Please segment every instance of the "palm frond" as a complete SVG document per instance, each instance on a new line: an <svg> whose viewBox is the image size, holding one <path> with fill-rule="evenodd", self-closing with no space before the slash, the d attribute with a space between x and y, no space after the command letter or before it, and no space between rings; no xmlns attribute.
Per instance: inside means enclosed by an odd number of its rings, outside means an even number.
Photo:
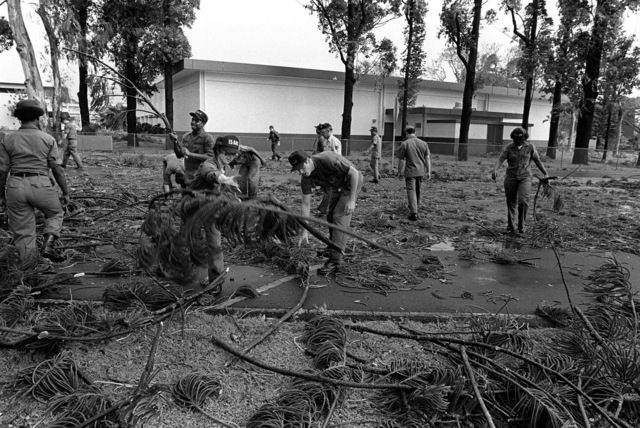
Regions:
<svg viewBox="0 0 640 428"><path fill-rule="evenodd" d="M338 347L344 348L346 341L346 330L343 323L340 319L324 315L320 315L315 317L306 323L304 339L310 352L317 353L318 350L324 343L329 342Z"/></svg>
<svg viewBox="0 0 640 428"><path fill-rule="evenodd" d="M41 401L46 401L59 394L71 394L78 390L79 380L76 363L67 353L61 353L53 358L44 361L34 366L28 367L19 371L15 376L14 385L18 396L29 394L35 399Z"/></svg>
<svg viewBox="0 0 640 428"><path fill-rule="evenodd" d="M546 387L541 385L544 392L538 389L532 388L525 388L521 391L521 395L519 400L514 407L514 413L528 422L528 426L533 428L540 426L558 428L562 427L565 422L569 421L573 421L573 416L567 413L550 400L549 395L558 397L562 392L566 396L569 392L565 387L563 391L553 391L562 387L547 382Z"/></svg>
<svg viewBox="0 0 640 428"><path fill-rule="evenodd" d="M10 293L0 304L0 325L12 326L17 322L25 317L28 312L34 307L34 301L30 286L19 285L10 292Z"/></svg>
<svg viewBox="0 0 640 428"><path fill-rule="evenodd" d="M70 394L59 394L53 397L49 404L48 411L60 415L57 422L61 426L68 421L76 421L81 422L72 426L77 426L82 422L86 421L112 407L112 404L108 398L99 392L93 391L77 391ZM89 425L92 427L117 426L117 415L113 413Z"/></svg>
<svg viewBox="0 0 640 428"><path fill-rule="evenodd" d="M151 419L159 415L160 413L160 401L162 400L162 396L155 391L153 391L140 397L126 409L125 419L130 425L135 427L140 426L144 426Z"/></svg>
<svg viewBox="0 0 640 428"><path fill-rule="evenodd" d="M150 310L156 310L176 302L176 297L158 285L140 282L125 282L106 288L103 294L103 299L107 308L119 311L134 307L140 303Z"/></svg>
<svg viewBox="0 0 640 428"><path fill-rule="evenodd" d="M555 327L559 327L563 328L568 326L572 320L572 315L567 309L558 307L557 305L538 305L535 310L535 314L548 321Z"/></svg>
<svg viewBox="0 0 640 428"><path fill-rule="evenodd" d="M179 379L173 386L171 392L174 399L178 405L188 408L202 408L208 399L213 397L218 398L222 391L220 383L213 377L208 375L195 373L189 374Z"/></svg>

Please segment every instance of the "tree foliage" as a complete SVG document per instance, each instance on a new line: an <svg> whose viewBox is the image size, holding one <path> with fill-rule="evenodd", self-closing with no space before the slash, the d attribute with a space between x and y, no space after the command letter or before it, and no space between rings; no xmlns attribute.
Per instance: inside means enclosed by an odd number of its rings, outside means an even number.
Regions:
<svg viewBox="0 0 640 428"><path fill-rule="evenodd" d="M348 154L351 131L353 100L353 89L357 79L357 59L359 55L365 60L370 58L373 52L377 52L381 45L376 43L376 37L371 31L399 12L397 2L389 0L312 0L304 7L312 14L316 15L318 19L318 27L326 39L330 52L336 54L345 67L345 75L344 96L341 133L341 138L347 142L343 146L343 154Z"/></svg>
<svg viewBox="0 0 640 428"><path fill-rule="evenodd" d="M405 137L405 129L407 125L407 120L408 108L414 106L419 89L418 85L421 77L424 73L424 62L426 55L423 48L426 33L424 17L427 12L427 5L425 0L403 0L403 13L406 23L404 30L405 44L405 49L403 53L403 61L402 72L405 78L399 81L399 91L398 96L400 104L402 107L402 119L401 128L403 141Z"/></svg>
<svg viewBox="0 0 640 428"><path fill-rule="evenodd" d="M475 79L478 54L478 45L482 7L482 0L444 0L440 17L442 26L438 37L444 36L448 44L455 48L456 53L465 68L465 85L463 94L460 130L458 145L458 160L467 160L468 152L468 135L471 122L472 108L472 101L475 89ZM494 11L489 11L486 16L490 17L495 15Z"/></svg>
<svg viewBox="0 0 640 428"><path fill-rule="evenodd" d="M137 101L137 92L129 83L134 85L143 92L150 95L157 90L153 82L159 74L163 72L165 61L174 61L191 55L190 47L182 26L189 25L195 20L195 11L199 6L199 0L190 0L172 1L170 5L171 25L166 26L164 10L167 6L163 0L105 0L102 6L101 42L116 67L129 81L122 88L127 97L127 125L129 134L135 133ZM133 139L128 144L133 145Z"/></svg>
<svg viewBox="0 0 640 428"><path fill-rule="evenodd" d="M5 17L0 17L0 52L8 50L13 46L14 40L13 34L11 30L11 26Z"/></svg>
<svg viewBox="0 0 640 428"><path fill-rule="evenodd" d="M543 74L541 71L551 49L551 33L553 22L547 12L545 0L533 0L524 6L519 0L502 0L502 7L511 17L514 35L518 41L521 53L517 62L520 77L525 84L525 93L523 109L522 128L528 129L529 114L536 81Z"/></svg>

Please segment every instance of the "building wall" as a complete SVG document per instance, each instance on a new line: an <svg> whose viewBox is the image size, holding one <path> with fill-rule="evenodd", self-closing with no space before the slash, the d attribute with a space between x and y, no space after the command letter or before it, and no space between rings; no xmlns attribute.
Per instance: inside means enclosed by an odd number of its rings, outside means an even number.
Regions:
<svg viewBox="0 0 640 428"><path fill-rule="evenodd" d="M227 133L232 132L267 133L269 125L273 125L279 132L294 134L309 134L314 132L314 126L321 122L328 122L333 125L335 134L340 134L341 119L343 106L343 82L298 78L271 76L259 76L231 74L222 74L205 72L205 112L210 115L211 129L215 132ZM379 93L367 85L357 85L354 89L354 99L352 133L365 135L372 124L379 116Z"/></svg>

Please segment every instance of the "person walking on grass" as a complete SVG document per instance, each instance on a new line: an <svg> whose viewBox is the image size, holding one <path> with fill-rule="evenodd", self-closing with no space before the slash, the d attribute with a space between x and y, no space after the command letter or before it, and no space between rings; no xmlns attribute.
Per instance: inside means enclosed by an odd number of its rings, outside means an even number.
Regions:
<svg viewBox="0 0 640 428"><path fill-rule="evenodd" d="M71 117L66 117L63 121L64 125L63 140L66 143L62 160L61 167L66 169L69 157L72 157L76 164L76 168L82 171L84 171L82 160L78 151L78 138L77 129L75 123L75 118Z"/></svg>
<svg viewBox="0 0 640 428"><path fill-rule="evenodd" d="M272 160L276 160L280 161L281 157L277 150L280 145L280 138L279 134L275 129L273 125L269 125L269 133L268 140L270 141L271 145L272 156Z"/></svg>
<svg viewBox="0 0 640 428"><path fill-rule="evenodd" d="M368 150L371 154L370 166L373 172L373 179L370 181L373 183L378 183L381 177L379 171L379 164L381 159L382 149L382 140L378 133L377 127L373 126L370 128L371 138L371 145Z"/></svg>
<svg viewBox="0 0 640 428"><path fill-rule="evenodd" d="M50 169L62 192L62 197L65 204L69 202L68 189L63 170L57 161L58 151L55 139L40 129L39 119L44 113L44 109L37 100L28 99L18 102L13 114L21 123L21 127L17 131L6 136L0 143L0 210L6 205L9 227L14 236L14 242L22 262L26 266L34 265L37 261L36 228L35 209L41 210L45 217L43 234L44 240L41 250L42 256L56 262L65 261L65 256L54 246L61 233L63 222L63 211L59 197L49 176Z"/></svg>
<svg viewBox="0 0 640 428"><path fill-rule="evenodd" d="M328 222L346 228L350 226L351 219L356 206L356 201L363 184L362 174L345 158L331 151L327 151L312 155L300 150L291 154L288 159L292 167L291 172L298 171L301 176L301 187L302 193L301 214L306 217L310 216L311 196L314 186L320 186L330 190L329 210L327 217ZM330 238L340 250L330 248L328 257L323 266L318 270L318 274L323 275L338 271L342 263L342 253L346 247L347 235L341 231L330 229ZM308 233L305 229L300 241L308 241Z"/></svg>
<svg viewBox="0 0 640 428"><path fill-rule="evenodd" d="M404 177L405 181L409 210L408 220L417 221L419 218L418 214L421 196L421 185L424 177L431 180L431 170L430 151L428 145L425 141L418 139L415 134L415 128L410 126L405 129L407 139L401 143L398 153L398 174L400 179Z"/></svg>
<svg viewBox="0 0 640 428"><path fill-rule="evenodd" d="M548 176L547 172L534 145L528 142L528 134L523 128L516 128L509 134L513 142L505 147L494 167L491 178L496 181L498 169L507 160L507 168L504 181L504 186L507 208L507 233L516 233L514 221L516 217L516 206L517 208L517 233L523 233L528 209L528 204L531 188L531 162L533 161L545 178Z"/></svg>

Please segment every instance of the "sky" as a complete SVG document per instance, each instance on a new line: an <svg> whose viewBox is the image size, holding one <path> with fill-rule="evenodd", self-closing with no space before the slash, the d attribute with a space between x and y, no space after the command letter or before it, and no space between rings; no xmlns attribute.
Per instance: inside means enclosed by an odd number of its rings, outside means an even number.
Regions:
<svg viewBox="0 0 640 428"><path fill-rule="evenodd" d="M198 59L274 65L337 71L343 71L344 67L337 57L329 52L327 43L317 26L317 18L309 13L303 6L305 0L201 0L201 6L192 28L187 29L186 33L192 47L192 57ZM445 46L444 40L437 37L442 0L429 0L426 19L427 37L425 43L428 64L439 56ZM35 2L23 1L23 11L29 32L37 52L37 56L41 69L49 62L46 50L46 38L40 21L34 11ZM506 50L512 38L510 21L500 12L502 18L494 24L482 28L480 46L495 44ZM0 82L22 82L24 79L17 52L13 49L0 54ZM388 23L376 31L378 37L389 37L398 48L398 55L401 54L403 42L403 22L401 18ZM74 65L63 66L63 77L71 88L77 87ZM628 33L640 34L640 17L636 15L626 20L625 25ZM497 8L498 0L486 0L484 9ZM7 16L6 5L0 7L0 16ZM555 9L550 0L548 8L552 17Z"/></svg>

